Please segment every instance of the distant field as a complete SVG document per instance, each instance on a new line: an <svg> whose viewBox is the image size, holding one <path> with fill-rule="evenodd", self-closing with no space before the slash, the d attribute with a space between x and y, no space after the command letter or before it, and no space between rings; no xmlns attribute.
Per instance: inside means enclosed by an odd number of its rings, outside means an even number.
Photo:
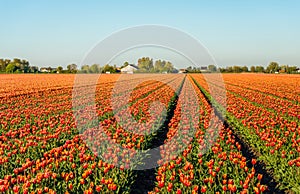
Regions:
<svg viewBox="0 0 300 194"><path fill-rule="evenodd" d="M213 74L137 74L130 75L106 74L100 76L95 89L95 108L85 101L84 93L81 99L85 111L73 111L74 95L73 91L76 75L72 74L0 74L0 192L15 193L123 193L254 193L300 193L300 75L244 74L222 74L224 82L220 82ZM104 150L100 158L91 150L101 145L102 141L108 140L129 150L148 150L178 138L180 143L161 149L158 162L160 166L152 170L142 171L133 170L129 160L138 152L128 157L125 152L122 156L112 149ZM158 115L161 109L151 109L151 102L159 102L165 109L165 119L157 132L146 134L139 134L125 129L115 116L118 112L124 114L129 111L134 121L148 125L156 122L152 116L151 111ZM94 109L106 137L101 136L97 127L91 125L83 132L78 132L74 114L87 115L85 120L79 121L89 123L88 112ZM126 104L118 103L118 110L114 110L112 104L112 95L121 96L126 93L130 87L134 88ZM189 138L188 134L193 121L197 123L191 140L177 156L168 155ZM84 140L90 136L98 140L95 146L88 146ZM80 87L89 88L92 83L84 82ZM193 111L196 117L182 116L191 114L186 108ZM224 92L224 86L226 90L226 96L212 95ZM124 164L120 168L114 164L120 161ZM151 128L143 127L142 132L149 132ZM117 82L121 90L114 91ZM190 96L191 92L195 95L196 99ZM162 162L168 157L168 162Z"/></svg>

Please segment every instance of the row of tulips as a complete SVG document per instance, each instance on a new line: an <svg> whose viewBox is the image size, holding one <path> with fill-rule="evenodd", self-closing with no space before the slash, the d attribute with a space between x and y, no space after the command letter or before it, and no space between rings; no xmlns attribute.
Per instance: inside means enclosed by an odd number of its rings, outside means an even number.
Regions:
<svg viewBox="0 0 300 194"><path fill-rule="evenodd" d="M51 93L53 97L45 98L46 102L39 105L33 105L37 107L32 108L33 104L37 104L43 100L38 98L38 96L31 95L23 101L24 95L19 101L21 105L18 109L8 108L0 112L1 117L0 119L2 124L0 129L1 133L0 152L0 163L6 163L6 166L1 166L2 169L10 170L18 166L18 164L9 161L19 159L23 161L28 157L32 157L31 155L34 151L36 154L35 158L39 158L43 152L56 147L64 143L65 140L73 137L77 132L74 122L73 115L71 111L71 99L72 91L66 89L65 91L61 90L57 90ZM107 82L110 83L110 87L99 88L100 92L97 92L104 96L107 94L107 99L109 95L103 91L112 90L113 84L112 80L117 80L115 76L109 78ZM144 90L148 93L150 89L145 90L145 86L149 88L149 83L148 83L134 90L136 92ZM30 107L26 108L22 106L22 102L28 105L30 100L31 101ZM156 83L156 85L152 89L158 87ZM49 95L46 92L44 96ZM103 82L101 78L99 82ZM10 108L13 105L9 104ZM36 95L40 95L38 92ZM100 117L103 116L99 114Z"/></svg>
<svg viewBox="0 0 300 194"><path fill-rule="evenodd" d="M255 88L253 86L250 88L246 87L252 85L252 81L256 79L254 78L250 79L244 78L243 83L246 84L242 86L238 81L234 79L230 79L225 75L224 75L226 91L234 94L246 99L266 109L282 114L282 116L289 117L295 120L300 120L300 105L297 101L288 99L280 96L283 91L276 93L273 91L271 95L270 92L266 93L258 90L263 87ZM207 81L214 85L218 86L222 86L222 82L221 84L220 81L221 80L211 79ZM281 85L282 83L274 79L273 84ZM263 84L264 91L271 91L271 88L267 90L266 86ZM239 75L232 75L233 78Z"/></svg>
<svg viewBox="0 0 300 194"><path fill-rule="evenodd" d="M288 75L256 74L223 74L222 76L226 84L232 84L240 87L249 89L265 94L271 95L294 102L299 104L300 100L299 92L300 94L299 85L299 75Z"/></svg>
<svg viewBox="0 0 300 194"><path fill-rule="evenodd" d="M280 189L285 190L291 190L295 192L300 191L299 183L300 179L299 169L300 165L300 156L299 158L300 149L299 145L300 131L299 121L297 118L291 119L273 110L268 109L258 103L254 103L250 100L244 97L237 95L232 92L227 92L227 119L235 129L233 130L240 135L257 153L259 160L266 164L266 168L272 170L275 178L280 184L279 185ZM205 84L205 81L199 74L192 77L196 83L205 91L207 91ZM218 85L214 85L214 90L217 90ZM211 98L208 92L205 92L207 96ZM220 109L225 108L220 105ZM256 102L262 101L261 99Z"/></svg>
<svg viewBox="0 0 300 194"><path fill-rule="evenodd" d="M257 173L254 166L256 163L256 159L248 160L242 154L240 145L235 139L232 133L231 129L225 127L222 122L215 114L211 106L206 100L204 96L190 78L185 83L181 95L182 95L176 108L174 116L169 124L168 138L165 143L172 142L174 138L190 139L190 142L184 142L187 147L175 157L169 154L177 151L181 144L174 143L172 146L165 147L161 151L162 159L159 164L163 165L157 169L156 186L150 193L165 193L169 192L176 193L218 193L229 192L234 193L238 192L245 193L261 193L267 190L266 186L261 184L262 175ZM186 114L184 106L195 107L187 110L189 110L188 114L197 110L197 119L199 123L195 120L189 120L189 122L183 122ZM192 128L196 128L192 136L186 135ZM164 159L169 156L172 161L164 162ZM196 92L196 100L195 102L192 93Z"/></svg>
<svg viewBox="0 0 300 194"><path fill-rule="evenodd" d="M54 193L60 193L64 192L68 193L81 192L89 193L96 192L129 192L134 176L131 171L122 167L118 168L111 164L104 161L96 157L88 148L85 140L91 130L87 130L85 134L79 135L77 130L71 109L71 88L64 88L60 90L48 90L52 92L43 91L43 93L14 96L27 102L18 107L13 100L3 108L1 112L1 165L0 190L5 191L19 193L23 192L25 193L32 192L41 193L45 192ZM175 86L179 87L181 82L182 78L176 79L168 75L160 83L157 81L146 81L133 90L136 95L131 104L143 102L146 106L147 102L160 101L167 106L167 100L174 96L174 91L163 83L169 83L176 82ZM102 125L106 133L107 137L119 135L123 138L117 138L120 144L125 148L130 149L136 140L134 136L128 142L128 137L127 132L120 127L117 122L109 123L114 120L112 116L111 117L100 119ZM104 82L106 87L97 87L96 94L96 99L103 95L105 99L109 98L112 89L117 77L107 77L108 80L100 80L100 82ZM32 110L33 104L38 101L42 103L42 99L48 102L38 109ZM111 110L108 103L103 113L98 116L104 115ZM12 110L12 114L6 114L5 110ZM26 106L31 106L27 110L20 113ZM114 157L111 155L107 155L108 159ZM138 145L133 147L138 149ZM112 152L117 150L109 150ZM11 106L16 106L15 109ZM152 78L156 80L159 78ZM32 104L29 103L30 99Z"/></svg>

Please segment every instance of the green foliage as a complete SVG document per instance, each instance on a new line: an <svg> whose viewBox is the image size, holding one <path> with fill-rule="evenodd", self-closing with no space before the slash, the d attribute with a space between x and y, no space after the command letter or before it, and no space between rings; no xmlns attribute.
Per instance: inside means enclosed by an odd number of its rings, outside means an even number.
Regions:
<svg viewBox="0 0 300 194"><path fill-rule="evenodd" d="M188 73L203 73L203 72L207 73L211 73L208 69L208 67L201 67L203 68L199 67L194 67L188 66L190 67L186 67L188 68L186 69Z"/></svg>
<svg viewBox="0 0 300 194"><path fill-rule="evenodd" d="M127 62L123 62L125 63L119 68L123 68L129 65L129 62L125 61Z"/></svg>
<svg viewBox="0 0 300 194"><path fill-rule="evenodd" d="M116 73L117 70L115 65L113 66L109 66L111 65L107 64L103 67L102 72L103 73L109 72L112 73Z"/></svg>
<svg viewBox="0 0 300 194"><path fill-rule="evenodd" d="M279 71L280 69L279 64L276 62L271 62L268 66L266 70L268 73L274 73Z"/></svg>
<svg viewBox="0 0 300 194"><path fill-rule="evenodd" d="M105 72L116 73L117 71L116 65L112 66L108 64L107 64L103 67L102 67L98 64L94 64L90 66L88 65L84 65L82 66L80 71L78 72L83 73L107 73Z"/></svg>
<svg viewBox="0 0 300 194"><path fill-rule="evenodd" d="M228 66L230 67L223 68L219 68L219 71L222 73L236 73L249 72L249 70L247 66ZM261 66L251 66L250 68L250 72L263 72L264 68ZM258 70L260 71L257 71Z"/></svg>
<svg viewBox="0 0 300 194"><path fill-rule="evenodd" d="M148 57L143 57L139 59L138 60L138 67L140 71L145 72L149 72L153 71L154 68L153 63L153 59L151 59Z"/></svg>
<svg viewBox="0 0 300 194"><path fill-rule="evenodd" d="M214 65L209 65L208 68L209 71L212 72L216 72L217 71L217 67Z"/></svg>
<svg viewBox="0 0 300 194"><path fill-rule="evenodd" d="M153 63L153 59L148 57L143 57L139 59L138 60L138 66L139 70L136 72L149 73L161 73L165 72L170 73L174 73L178 71L176 70L171 62L163 60L159 60L155 61L154 66Z"/></svg>
<svg viewBox="0 0 300 194"><path fill-rule="evenodd" d="M101 69L100 65L96 64L94 64L89 68L89 72L92 73L101 73L102 69Z"/></svg>
<svg viewBox="0 0 300 194"><path fill-rule="evenodd" d="M23 59L14 58L13 60L7 59L0 59L0 72L13 73L29 73L30 71L30 69L29 62Z"/></svg>
<svg viewBox="0 0 300 194"><path fill-rule="evenodd" d="M77 65L75 64L71 64L67 66L67 69L68 73L77 73Z"/></svg>
<svg viewBox="0 0 300 194"><path fill-rule="evenodd" d="M292 67L288 66L287 67L287 73L297 73L297 67L295 66L290 66Z"/></svg>
<svg viewBox="0 0 300 194"><path fill-rule="evenodd" d="M10 63L6 68L6 73L14 73L17 69L17 65L16 67L15 63Z"/></svg>
<svg viewBox="0 0 300 194"><path fill-rule="evenodd" d="M60 65L58 68L57 66L57 71L58 73L62 73L63 69L62 65L61 67Z"/></svg>
<svg viewBox="0 0 300 194"><path fill-rule="evenodd" d="M251 66L250 68L250 72L255 73L273 73L277 72L282 73L298 73L297 70L298 70L297 66L293 66L283 65L279 66L279 64L275 62L271 62L266 69L262 66ZM220 72L223 73L236 73L245 72L249 72L248 67L246 66L241 67L239 66L228 66L230 67L223 68L219 68Z"/></svg>
<svg viewBox="0 0 300 194"><path fill-rule="evenodd" d="M248 72L249 71L247 66L244 66L241 68L242 72Z"/></svg>
<svg viewBox="0 0 300 194"><path fill-rule="evenodd" d="M256 66L255 68L255 72L261 72L259 73L265 72L264 67L262 66Z"/></svg>

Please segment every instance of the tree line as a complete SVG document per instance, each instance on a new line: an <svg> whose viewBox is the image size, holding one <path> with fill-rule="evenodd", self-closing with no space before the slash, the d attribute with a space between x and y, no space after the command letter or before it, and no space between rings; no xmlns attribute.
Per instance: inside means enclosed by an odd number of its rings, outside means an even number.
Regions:
<svg viewBox="0 0 300 194"><path fill-rule="evenodd" d="M138 69L134 72L139 73L164 73L162 72L171 73L176 73L178 72L176 68L175 69L171 62L163 60L157 60L154 62L152 58L147 57L143 57L138 59L137 67ZM120 72L121 69L129 65L131 65L127 61L119 68L118 69L116 65L111 65L107 64L103 66L103 67L98 64L94 64L90 66L88 65L83 65L79 71L78 69L78 73L104 73L108 72L112 73L116 73Z"/></svg>
<svg viewBox="0 0 300 194"><path fill-rule="evenodd" d="M298 66L280 65L276 62L270 62L268 66L266 68L262 66L258 65L259 66L251 66L249 70L247 66L232 66L225 68L219 68L219 71L222 73L238 73L244 72L263 73L286 73L290 74L293 73L297 73L298 68L296 67Z"/></svg>
<svg viewBox="0 0 300 194"><path fill-rule="evenodd" d="M97 64L91 65L93 66L85 65L80 68L82 69L78 69L78 66L74 63L67 65L67 68L65 69L61 66L56 67L58 68L48 67L43 67L39 69L37 66L30 66L30 62L24 59L15 58L13 59L0 59L0 73L103 73L108 71L112 73L118 72L117 71L117 67L108 65L108 64L103 67Z"/></svg>
<svg viewBox="0 0 300 194"><path fill-rule="evenodd" d="M266 68L260 65L256 66L252 66L249 68L246 66L229 66L225 68L218 68L214 65L210 65L206 68L200 67L188 67L187 70L190 73L211 73L215 72L228 73L240 73L244 72L263 73L287 73L289 74L294 73L298 73L297 70L298 70L297 66L282 65L278 65L280 64L276 62L270 62L268 66Z"/></svg>
<svg viewBox="0 0 300 194"><path fill-rule="evenodd" d="M34 66L30 66L29 61L22 59L14 58L13 60L7 59L0 59L0 72L3 73L34 73L38 72L38 67Z"/></svg>
<svg viewBox="0 0 300 194"><path fill-rule="evenodd" d="M160 60L160 59L153 62L153 59L148 57L143 57L138 59L138 66L137 64L138 70L135 72L142 73L177 73L178 71L173 65L170 61ZM126 62L123 64L126 65L125 63L129 64Z"/></svg>
<svg viewBox="0 0 300 194"><path fill-rule="evenodd" d="M40 68L40 69L36 66L30 66L29 60L14 58L13 60L7 59L0 59L0 73L38 73L42 72L49 73L104 73L108 72L112 73L116 73L120 72L120 69L130 64L126 62L119 68L115 65L111 65L107 64L101 67L99 64L87 65L83 65L79 70L77 65L73 63L68 65L65 70L61 65L56 68L48 67ZM276 62L270 62L266 68L260 65L256 66L252 66L249 68L246 66L229 66L225 68L218 68L214 65L209 65L206 67L187 67L187 72L192 73L212 73L210 72L233 73L249 72L258 73L297 73L299 69L297 66L281 65ZM143 57L138 59L137 67L139 68L134 72L141 73L177 73L178 71L173 65L170 61L160 60L153 61L153 59L148 57Z"/></svg>

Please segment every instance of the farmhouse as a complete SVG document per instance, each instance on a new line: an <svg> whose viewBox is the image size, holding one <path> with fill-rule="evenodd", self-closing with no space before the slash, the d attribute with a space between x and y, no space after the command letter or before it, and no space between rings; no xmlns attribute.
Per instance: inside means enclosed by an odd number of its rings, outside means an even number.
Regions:
<svg viewBox="0 0 300 194"><path fill-rule="evenodd" d="M56 68L46 67L42 67L41 69L40 67L40 72L49 73L56 70Z"/></svg>
<svg viewBox="0 0 300 194"><path fill-rule="evenodd" d="M179 72L177 73L186 73L189 72L185 69L179 69Z"/></svg>
<svg viewBox="0 0 300 194"><path fill-rule="evenodd" d="M208 72L209 70L207 66L201 66L200 69L201 72Z"/></svg>
<svg viewBox="0 0 300 194"><path fill-rule="evenodd" d="M121 73L124 73L131 74L136 70L138 70L138 67L136 65L130 64L122 68L121 69Z"/></svg>

